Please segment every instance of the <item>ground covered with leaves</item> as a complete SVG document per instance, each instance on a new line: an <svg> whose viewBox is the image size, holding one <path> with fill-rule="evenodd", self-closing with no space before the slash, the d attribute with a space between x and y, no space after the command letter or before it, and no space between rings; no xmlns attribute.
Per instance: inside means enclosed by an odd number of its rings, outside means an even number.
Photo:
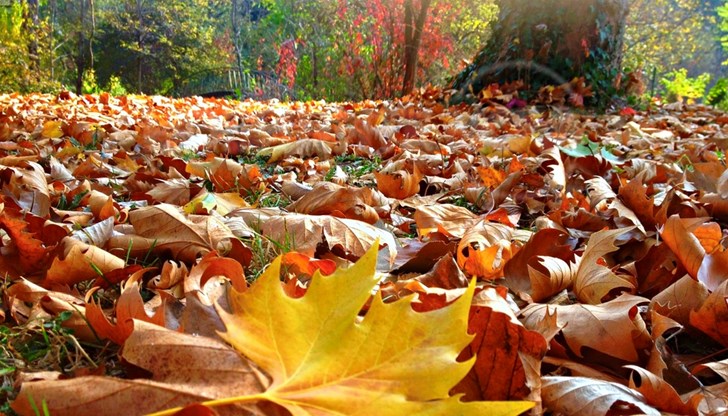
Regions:
<svg viewBox="0 0 728 416"><path fill-rule="evenodd" d="M172 414L185 407L186 414L464 414L517 415L524 411L570 415L665 414L716 415L728 412L728 175L724 153L728 147L728 116L709 107L675 104L641 112L627 108L615 114L595 115L553 106L525 106L493 88L480 104L449 106L439 90L385 102L329 103L243 102L196 98L178 99L142 96L0 95L0 270L3 276L0 336L3 413L29 415Z"/></svg>

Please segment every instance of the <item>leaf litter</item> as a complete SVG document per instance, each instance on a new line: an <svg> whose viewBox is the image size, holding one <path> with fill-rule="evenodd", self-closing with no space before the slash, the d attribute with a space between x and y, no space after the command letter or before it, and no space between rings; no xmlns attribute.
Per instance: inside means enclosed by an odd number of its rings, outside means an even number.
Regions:
<svg viewBox="0 0 728 416"><path fill-rule="evenodd" d="M728 219L727 116L707 106L677 104L642 112L595 115L538 105L511 110L495 100L446 107L442 91L425 90L399 100L353 103L228 101L215 99L63 94L0 95L0 245L0 269L5 277L0 314L4 412L66 414L172 414L183 408L190 414L470 414L611 414L722 414L728 407L728 259L726 239Z"/></svg>

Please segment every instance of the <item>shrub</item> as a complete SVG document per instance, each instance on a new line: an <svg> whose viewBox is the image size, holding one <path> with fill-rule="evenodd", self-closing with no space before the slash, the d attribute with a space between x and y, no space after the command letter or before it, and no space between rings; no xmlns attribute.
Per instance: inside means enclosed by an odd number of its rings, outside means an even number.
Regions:
<svg viewBox="0 0 728 416"><path fill-rule="evenodd" d="M706 88L711 78L710 74L704 73L694 78L688 78L687 69L683 68L669 73L660 80L666 90L666 98L668 102L681 101L686 98L688 102L693 102L704 97Z"/></svg>

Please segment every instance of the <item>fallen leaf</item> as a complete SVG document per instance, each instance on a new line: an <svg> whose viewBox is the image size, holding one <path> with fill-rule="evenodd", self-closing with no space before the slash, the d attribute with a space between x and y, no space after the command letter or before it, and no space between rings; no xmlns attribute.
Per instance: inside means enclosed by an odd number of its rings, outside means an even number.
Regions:
<svg viewBox="0 0 728 416"><path fill-rule="evenodd" d="M332 155L332 144L321 140L311 139L301 139L288 143L266 148L261 150L257 154L258 156L269 157L268 163L273 163L290 156L296 156L304 158L316 157L322 160L330 159Z"/></svg>
<svg viewBox="0 0 728 416"><path fill-rule="evenodd" d="M416 223L419 236L423 237L433 232L439 231L446 235L461 238L473 226L479 221L478 217L466 208L450 204L439 204L435 205L417 205L415 209L414 218Z"/></svg>
<svg viewBox="0 0 728 416"><path fill-rule="evenodd" d="M14 167L4 167L0 168L0 183L4 191L8 194L13 196L17 204L23 209L36 215L44 218L48 216L51 205L49 191L44 169L37 163L31 161L29 162L24 162Z"/></svg>
<svg viewBox="0 0 728 416"><path fill-rule="evenodd" d="M542 395L545 407L564 416L576 416L588 414L593 415L604 415L611 414L610 410L617 412L628 410L631 414L641 414L653 416L659 416L660 412L647 404L642 395L620 384L581 377L558 377L551 376L542 378Z"/></svg>
<svg viewBox="0 0 728 416"><path fill-rule="evenodd" d="M481 221L469 229L462 238L458 246L457 255L458 264L466 274L487 279L494 279L502 276L504 266L512 258L512 247L513 229L502 224Z"/></svg>
<svg viewBox="0 0 728 416"><path fill-rule="evenodd" d="M213 216L184 216L177 207L166 204L161 204L153 206L140 208L129 213L129 218L134 230L133 234L112 237L109 241L109 251L124 256L143 258L151 252L157 255L170 255L175 259L189 263L195 262L196 258L212 251L227 253L235 249L235 245L243 245L220 219Z"/></svg>
<svg viewBox="0 0 728 416"><path fill-rule="evenodd" d="M699 270L705 254L705 252L698 239L691 231L706 221L706 218L700 218L682 219L677 215L671 215L659 232L665 242L675 254L687 271L693 278L697 278Z"/></svg>
<svg viewBox="0 0 728 416"><path fill-rule="evenodd" d="M415 164L412 172L405 170L396 170L385 168L379 171L375 172L375 176L377 183L377 189L383 193L387 197L399 199L404 199L409 197L418 193L420 189L420 181L424 178ZM395 166L393 163L391 166Z"/></svg>
<svg viewBox="0 0 728 416"><path fill-rule="evenodd" d="M635 288L634 284L630 281L613 273L611 269L599 263L601 257L618 249L614 244L615 240L624 233L628 232L632 228L624 228L620 229L600 231L592 234L586 244L586 248L578 264L574 280L574 291L581 302L592 304L600 304L609 293L616 289L625 289L629 292Z"/></svg>
<svg viewBox="0 0 728 416"><path fill-rule="evenodd" d="M728 348L728 281L724 281L718 288L709 295L699 309L691 311L689 321L692 326L699 329L724 346Z"/></svg>
<svg viewBox="0 0 728 416"><path fill-rule="evenodd" d="M414 312L411 307L411 298L387 304L378 295L374 298L364 319L359 322L357 316L379 279L374 272L377 252L374 247L348 270L339 270L326 278L316 274L303 298L295 299L285 295L279 281L280 259L276 260L248 291L233 294L233 315L220 311L228 331L221 336L272 376L272 385L263 393L250 396L239 396L226 402L247 401L252 398L271 401L299 414L347 414L354 410L358 413L393 415L432 412L439 414L516 414L531 407L530 403L510 402L506 403L460 402L457 396L449 397L449 391L468 371L473 361L457 363L457 355L470 341L466 320L474 285L457 301L442 309L421 313ZM321 322L315 326L302 326L299 322ZM213 400L205 405L217 404ZM358 351L352 358L351 351Z"/></svg>
<svg viewBox="0 0 728 416"><path fill-rule="evenodd" d="M151 413L173 406L182 406L193 403L230 396L242 392L253 394L263 391L269 384L263 375L237 352L221 342L207 338L179 333L151 324L135 321L134 330L126 342L122 355L127 361L152 373L152 379L134 379L130 380L98 376L82 377L66 380L29 382L23 383L17 398L11 405L13 410L22 415L34 415L33 407L44 401L50 415L67 415L89 416L108 415L128 415L131 408L137 414ZM243 407L231 406L218 408L221 415L237 415L243 412L261 416L265 413L253 405Z"/></svg>
<svg viewBox="0 0 728 416"><path fill-rule="evenodd" d="M344 257L359 258L378 241L386 245L389 253L390 263L394 261L397 251L397 244L392 234L388 232L360 221L324 215L308 215L291 213L270 218L259 225L263 235L275 241L290 244L291 248L309 256L314 256L319 245L325 241L328 249Z"/></svg>
<svg viewBox="0 0 728 416"><path fill-rule="evenodd" d="M70 237L66 237L61 242L59 249L60 253L53 261L44 279L44 285L71 285L91 279L102 279L103 275L126 266L126 261L98 247L87 244Z"/></svg>
<svg viewBox="0 0 728 416"><path fill-rule="evenodd" d="M86 304L86 320L100 339L108 339L121 346L132 333L134 327L133 320L138 320L165 327L165 308L164 304L151 315L147 311L140 293L140 281L142 277L149 269L142 269L131 276L126 282L121 284L121 293L113 306L115 321L113 325L100 306L93 300Z"/></svg>
<svg viewBox="0 0 728 416"><path fill-rule="evenodd" d="M536 329L541 321L552 311L556 312L558 326L562 328L562 332L569 348L579 357L583 357L584 348L587 347L605 354L633 363L638 361L640 351L649 347L651 341L641 318L636 312L636 306L650 301L644 298L624 294L613 300L599 305L578 304L572 305L556 305L534 304L528 306L522 310L523 322L526 328Z"/></svg>
<svg viewBox="0 0 728 416"><path fill-rule="evenodd" d="M515 292L528 295L532 301L539 302L571 286L575 267L569 264L573 259L573 253L568 242L568 235L560 230L549 228L538 230L529 240L513 257L504 267L505 285Z"/></svg>
<svg viewBox="0 0 728 416"><path fill-rule="evenodd" d="M540 398L540 362L547 350L547 343L543 336L537 332L526 329L516 318L506 301L498 295L492 287L478 293L473 302L468 323L468 332L476 335L473 340L458 357L458 361L464 361L477 356L474 366L468 374L451 392L456 393L464 393L464 399L469 401L478 400L530 400Z"/></svg>
<svg viewBox="0 0 728 416"><path fill-rule="evenodd" d="M388 204L385 197L376 191L369 188L344 187L328 182L321 182L315 186L313 190L288 206L288 210L302 214L319 215L330 215L362 221L373 225L380 219L377 209L388 210Z"/></svg>
<svg viewBox="0 0 728 416"><path fill-rule="evenodd" d="M646 402L660 411L683 415L698 415L698 404L703 399L702 395L693 395L688 403L683 402L683 401L673 387L664 380L644 369L640 367L632 365L628 365L624 367L632 370L629 380L629 387L634 390L642 394Z"/></svg>

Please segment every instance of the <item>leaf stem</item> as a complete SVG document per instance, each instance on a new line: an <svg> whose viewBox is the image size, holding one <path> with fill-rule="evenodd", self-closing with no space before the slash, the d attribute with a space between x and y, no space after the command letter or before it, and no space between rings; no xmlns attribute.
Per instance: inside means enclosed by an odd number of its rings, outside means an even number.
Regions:
<svg viewBox="0 0 728 416"><path fill-rule="evenodd" d="M252 403L269 398L266 393L259 393L250 395L236 396L202 402L200 404L208 407L212 407L233 404L239 404ZM177 408L168 409L146 415L148 416L165 416L172 415L184 408L185 407L175 407Z"/></svg>

